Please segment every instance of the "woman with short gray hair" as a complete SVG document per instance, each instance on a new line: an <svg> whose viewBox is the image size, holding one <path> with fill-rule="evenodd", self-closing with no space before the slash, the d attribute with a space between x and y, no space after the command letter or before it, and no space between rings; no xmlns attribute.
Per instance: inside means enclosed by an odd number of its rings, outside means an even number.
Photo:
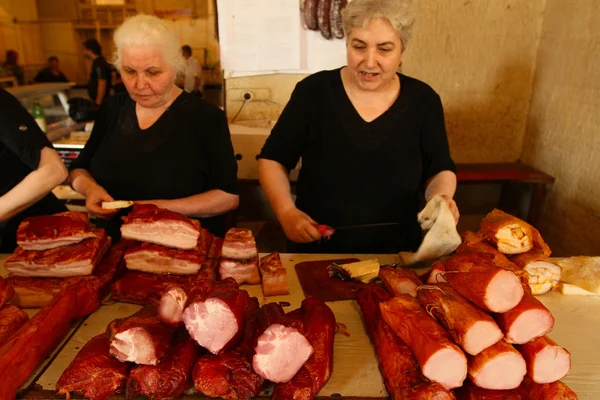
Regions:
<svg viewBox="0 0 600 400"><path fill-rule="evenodd" d="M411 0L352 0L342 12L344 30L346 34L347 65L339 69L316 73L298 83L290 99L261 152L259 163L259 179L278 219L296 252L331 253L392 253L417 250L421 240L420 227L417 220L421 196L427 201L437 195L445 196L458 222L458 210L453 199L456 187L455 166L450 155L441 100L435 91L425 83L397 72L403 58L415 19ZM296 202L291 196L288 174L301 158L302 164L296 189ZM328 240L323 240L318 224L340 227L360 225L360 229L340 229Z"/></svg>
<svg viewBox="0 0 600 400"><path fill-rule="evenodd" d="M223 215L237 207L239 201L237 193L237 167L225 114L219 108L183 91L175 85L176 75L184 66L177 37L165 21L153 16L139 15L124 22L114 34L116 47L115 64L120 71L127 92L110 97L100 108L91 136L82 152L72 165L70 176L73 187L86 197L86 209L94 216L107 221L98 221L97 225L106 228L115 241L119 236L120 221L115 210L102 209L102 203L117 200L132 200L138 203L149 203L199 219L214 234L223 235L227 227Z"/></svg>

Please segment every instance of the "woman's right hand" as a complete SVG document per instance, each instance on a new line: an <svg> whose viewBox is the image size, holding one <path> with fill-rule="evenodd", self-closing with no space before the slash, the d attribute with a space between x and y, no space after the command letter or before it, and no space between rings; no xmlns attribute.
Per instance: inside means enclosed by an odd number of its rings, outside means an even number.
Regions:
<svg viewBox="0 0 600 400"><path fill-rule="evenodd" d="M296 208L294 208L281 214L279 220L280 223L287 237L294 242L299 243L310 243L321 239L321 235L318 229L318 224L306 214Z"/></svg>
<svg viewBox="0 0 600 400"><path fill-rule="evenodd" d="M88 189L85 194L86 200L86 208L89 213L95 217L103 219L110 219L116 214L118 210L110 209L102 209L102 202L109 201L114 201L113 197L108 194L104 188L97 184L92 184Z"/></svg>

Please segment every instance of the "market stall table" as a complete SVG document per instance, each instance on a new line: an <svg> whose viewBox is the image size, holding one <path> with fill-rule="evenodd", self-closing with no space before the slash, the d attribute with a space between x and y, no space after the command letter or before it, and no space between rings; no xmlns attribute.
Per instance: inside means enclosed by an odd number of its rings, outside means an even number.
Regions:
<svg viewBox="0 0 600 400"><path fill-rule="evenodd" d="M551 310L556 320L555 327L549 336L572 353L572 366L570 375L563 379L578 395L581 400L600 399L600 314L600 297L564 296L556 292L537 297ZM334 372L329 382L320 393L318 397L340 396L344 398L385 398L386 394L371 344L363 326L359 307L354 300L328 303L335 314L337 321L345 325L350 336L337 335L335 341ZM111 320L134 314L141 306L105 301L97 311L78 323L45 364L38 369L21 391L21 396L27 398L59 398L54 388L59 377L85 343L94 336L104 331ZM328 255L282 254L281 259L288 272L290 295L264 298L260 286L242 286L252 296L256 296L262 304L274 301L286 302L290 304L286 311L299 307L304 296L294 269L295 264L300 262L355 257L363 260L377 257L382 264L395 262L395 255ZM0 275L5 276L4 261L7 255L0 255Z"/></svg>

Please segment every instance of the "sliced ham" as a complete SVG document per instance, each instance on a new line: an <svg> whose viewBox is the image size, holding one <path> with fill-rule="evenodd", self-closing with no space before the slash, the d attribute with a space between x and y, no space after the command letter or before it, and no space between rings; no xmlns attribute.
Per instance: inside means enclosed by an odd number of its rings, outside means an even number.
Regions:
<svg viewBox="0 0 600 400"><path fill-rule="evenodd" d="M452 394L439 383L427 380L422 374L416 359L410 347L396 335L384 321L380 313L379 303L390 298L390 294L380 287L374 286L368 286L357 293L357 301L362 311L362 316L366 330L374 347L383 381L388 394L392 400L409 400L431 399L446 400L453 399Z"/></svg>
<svg viewBox="0 0 600 400"><path fill-rule="evenodd" d="M128 249L125 255L125 260L127 269L145 272L161 274L192 275L197 274L201 267L202 259L197 250L186 250L174 249L148 243L142 243Z"/></svg>
<svg viewBox="0 0 600 400"><path fill-rule="evenodd" d="M388 291L394 295L403 294L408 294L415 298L417 294L417 287L423 284L422 283L417 274L412 270L401 268L384 267L379 270L379 277L386 287Z"/></svg>
<svg viewBox="0 0 600 400"><path fill-rule="evenodd" d="M111 240L102 229L96 229L94 237L73 245L63 247L59 247L41 251L27 250L20 247L5 261L5 268L14 276L41 277L64 277L90 275L100 260L109 248L111 243Z"/></svg>
<svg viewBox="0 0 600 400"><path fill-rule="evenodd" d="M195 277L190 276L164 275L152 274L134 271L128 271L111 286L111 297L118 301L143 305L149 304L158 305L165 289L171 285L178 285L180 286L189 284Z"/></svg>
<svg viewBox="0 0 600 400"><path fill-rule="evenodd" d="M480 235L490 242L495 244L499 251L506 254L517 254L524 253L534 248L538 249L547 256L551 255L551 250L543 240L538 230L526 222L500 210L495 209L482 220L481 225Z"/></svg>
<svg viewBox="0 0 600 400"><path fill-rule="evenodd" d="M383 319L390 327L413 351L421 368L423 375L429 379L438 382L448 389L456 388L461 386L467 374L467 360L461 349L454 343L446 330L413 298L408 295L404 294L380 303L380 308Z"/></svg>
<svg viewBox="0 0 600 400"><path fill-rule="evenodd" d="M137 364L153 365L157 365L170 347L173 337L173 331L165 325L161 323L157 315L157 310L155 306L146 306L130 317L115 320L111 322L107 328L106 333L107 340L110 342L110 353L121 362L133 362Z"/></svg>
<svg viewBox="0 0 600 400"><path fill-rule="evenodd" d="M2 307L4 303L8 302L9 301L13 298L15 294L15 290L9 282L9 281L4 279L0 276L0 307Z"/></svg>
<svg viewBox="0 0 600 400"><path fill-rule="evenodd" d="M490 263L488 258L478 254L470 253L454 254L446 261L444 277L455 290L464 297L486 311L502 313L512 309L521 301L524 291L520 281L514 273L501 268L496 267Z"/></svg>
<svg viewBox="0 0 600 400"><path fill-rule="evenodd" d="M445 263L441 261L434 262L430 271L427 277L426 282L427 284L442 283L448 283L444 277L445 267Z"/></svg>
<svg viewBox="0 0 600 400"><path fill-rule="evenodd" d="M521 345L515 346L525 359L527 366L527 375L536 383L543 384L558 381L564 377L569 373L571 364L571 357L569 352L554 342L547 336L543 336Z"/></svg>
<svg viewBox="0 0 600 400"><path fill-rule="evenodd" d="M524 396L524 399L531 400L578 400L577 396L567 385L560 381L543 384L537 384L527 377L525 377L522 384L519 388L519 392Z"/></svg>
<svg viewBox="0 0 600 400"><path fill-rule="evenodd" d="M238 284L243 284L256 285L261 283L258 265L258 258L252 258L252 259L243 261L231 259L221 258L219 264L219 274L221 279L230 278L235 279Z"/></svg>
<svg viewBox="0 0 600 400"><path fill-rule="evenodd" d="M45 250L63 246L66 246L81 242L82 240L95 237L96 235L89 225L88 214L81 212L72 212L70 211L51 215L28 217L19 225L17 232L17 244L22 248L26 250Z"/></svg>
<svg viewBox="0 0 600 400"><path fill-rule="evenodd" d="M310 343L302 333L303 327L302 315L299 311L287 316L283 314L283 310L278 303L268 303L262 307L259 323L261 333L254 348L255 352L252 363L254 371L263 378L275 383L289 382L296 374L312 354L314 350Z"/></svg>
<svg viewBox="0 0 600 400"><path fill-rule="evenodd" d="M17 307L13 305L5 305L0 308L0 344L4 343L22 326L29 320L29 316L24 311Z"/></svg>
<svg viewBox="0 0 600 400"><path fill-rule="evenodd" d="M526 366L525 361L519 352L511 345L500 339L500 341L481 352L476 356L469 358L468 370L469 377L474 384L481 388L495 390L506 390L518 388L522 381L526 373Z"/></svg>
<svg viewBox="0 0 600 400"><path fill-rule="evenodd" d="M200 223L197 221L175 212L160 208L150 204L134 204L133 209L127 216L123 217L124 222L121 227L121 233L123 238L186 250L190 250L197 247L200 231Z"/></svg>
<svg viewBox="0 0 600 400"><path fill-rule="evenodd" d="M485 349L491 346L503 338L503 333L491 317L458 294L450 285L441 283L432 285L421 285L417 291L417 298L427 311L439 320L446 328L456 343L464 349L469 355L476 355Z"/></svg>
<svg viewBox="0 0 600 400"><path fill-rule="evenodd" d="M550 311L537 299L533 296L527 288L521 301L516 307L504 313L494 315L495 320L504 333L505 339L508 343L523 344L546 334L552 330L555 321Z"/></svg>
<svg viewBox="0 0 600 400"><path fill-rule="evenodd" d="M529 278L528 283L534 295L543 294L558 287L559 282L561 279L561 267L551 261L539 249L535 249L528 252L517 255L511 258L511 261L518 267L527 272Z"/></svg>
<svg viewBox="0 0 600 400"><path fill-rule="evenodd" d="M249 296L247 292L239 289L235 280L228 278L218 283L199 282L189 296L189 300L182 316L184 323L191 337L213 354L217 354L234 346L239 342L243 335L244 319Z"/></svg>
<svg viewBox="0 0 600 400"><path fill-rule="evenodd" d="M254 237L250 229L240 228L230 228L226 234L222 245L221 256L224 258L235 260L246 260L258 257L258 253Z"/></svg>
<svg viewBox="0 0 600 400"><path fill-rule="evenodd" d="M106 339L104 333L94 337L84 345L75 358L62 374L57 382L56 387L58 394L65 395L69 398L71 393L78 393L92 400L103 400L116 393L122 393L125 387L125 383L130 369L130 365L126 363L122 363L110 355L109 350L109 343Z"/></svg>
<svg viewBox="0 0 600 400"><path fill-rule="evenodd" d="M188 296L187 291L181 287L176 285L172 285L167 287L161 297L158 308L158 318L165 324L172 327L177 327L183 323L183 311L187 302Z"/></svg>
<svg viewBox="0 0 600 400"><path fill-rule="evenodd" d="M286 270L282 263L278 252L273 253L261 258L259 263L262 280L262 287L263 295L267 297L270 296L284 295L289 294L289 291Z"/></svg>

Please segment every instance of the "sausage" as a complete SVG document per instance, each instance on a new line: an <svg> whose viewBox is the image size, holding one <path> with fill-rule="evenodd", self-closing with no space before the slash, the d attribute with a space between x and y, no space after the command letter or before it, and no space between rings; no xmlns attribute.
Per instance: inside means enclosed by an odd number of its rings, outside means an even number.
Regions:
<svg viewBox="0 0 600 400"><path fill-rule="evenodd" d="M408 294L415 298L417 294L417 287L423 284L422 283L417 275L414 271L402 268L383 267L379 272L379 277L392 295L404 294Z"/></svg>
<svg viewBox="0 0 600 400"><path fill-rule="evenodd" d="M347 4L347 0L332 0L332 4L330 8L330 13L329 17L331 28L331 32L334 37L340 39L344 38L344 33L343 29L341 11L345 8Z"/></svg>
<svg viewBox="0 0 600 400"><path fill-rule="evenodd" d="M571 357L569 352L560 346L559 346L547 336L543 336L536 339L523 345L515 346L525 359L527 366L527 375L535 382L541 384L554 382L560 380L568 374L571 364Z"/></svg>
<svg viewBox="0 0 600 400"><path fill-rule="evenodd" d="M484 350L476 356L469 359L468 373L472 382L479 387L492 390L508 390L518 388L522 381L526 373L526 365L525 361L519 352L511 345L500 339L498 343Z"/></svg>
<svg viewBox="0 0 600 400"><path fill-rule="evenodd" d="M319 0L317 10L318 26L321 33L324 38L330 40L332 37L330 18L330 14L331 4L333 0Z"/></svg>
<svg viewBox="0 0 600 400"><path fill-rule="evenodd" d="M319 0L305 0L304 12L304 16L307 28L311 30L318 30L319 28L317 16L317 11Z"/></svg>

